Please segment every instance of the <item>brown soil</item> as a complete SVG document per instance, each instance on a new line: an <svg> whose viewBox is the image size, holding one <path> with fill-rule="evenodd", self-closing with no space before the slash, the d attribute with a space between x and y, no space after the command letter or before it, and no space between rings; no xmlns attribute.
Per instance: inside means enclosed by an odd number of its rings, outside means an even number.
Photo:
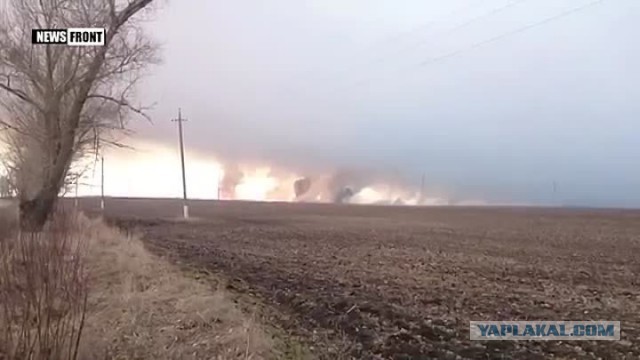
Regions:
<svg viewBox="0 0 640 360"><path fill-rule="evenodd" d="M178 201L108 199L106 215L123 225L140 229L149 248L175 260L224 274L236 290L260 298L274 315L272 320L285 329L308 340L319 358L351 357L361 359L542 359L551 358L640 359L640 211L501 208L430 208L197 201L191 202L191 214L198 219L188 222L175 221L182 207ZM606 341L499 341L481 342L469 340L469 320L621 320L622 340L618 342Z"/></svg>

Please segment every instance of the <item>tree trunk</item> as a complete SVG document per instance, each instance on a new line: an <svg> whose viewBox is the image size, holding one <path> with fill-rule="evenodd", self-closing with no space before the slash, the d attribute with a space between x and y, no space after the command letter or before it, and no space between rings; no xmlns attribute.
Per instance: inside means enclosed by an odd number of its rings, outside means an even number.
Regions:
<svg viewBox="0 0 640 360"><path fill-rule="evenodd" d="M54 208L56 200L55 194L50 194L46 191L42 191L33 200L20 200L19 209L19 218L21 230L31 232L41 232Z"/></svg>

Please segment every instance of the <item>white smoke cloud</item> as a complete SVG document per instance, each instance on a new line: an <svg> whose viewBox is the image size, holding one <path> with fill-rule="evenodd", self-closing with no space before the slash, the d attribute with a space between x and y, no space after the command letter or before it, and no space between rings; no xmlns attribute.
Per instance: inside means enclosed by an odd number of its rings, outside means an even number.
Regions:
<svg viewBox="0 0 640 360"><path fill-rule="evenodd" d="M464 205L469 206L497 205L480 200L469 199L452 201L446 194L426 187L421 194L420 187L405 180L382 173L360 169L318 170L314 172L289 169L266 162L261 163L251 162L241 163L222 161L215 157L187 150L186 156L187 190L189 198L198 199L310 202L418 206ZM177 149L155 143L139 142L133 145L135 150L109 149L105 152L105 196L165 198L178 198L182 196L182 180L179 154ZM99 162L92 158L85 160L90 170L83 176L79 190L80 196L96 196L100 194L101 175ZM301 178L307 184L296 193L296 182L300 183Z"/></svg>

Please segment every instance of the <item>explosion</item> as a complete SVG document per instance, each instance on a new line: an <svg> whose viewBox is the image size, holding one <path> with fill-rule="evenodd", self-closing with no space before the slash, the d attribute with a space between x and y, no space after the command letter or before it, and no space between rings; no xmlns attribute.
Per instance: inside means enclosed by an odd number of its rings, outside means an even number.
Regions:
<svg viewBox="0 0 640 360"><path fill-rule="evenodd" d="M367 171L348 169L332 170L328 169L302 174L265 164L253 164L219 161L203 154L191 154L186 162L187 194L190 199L200 199L338 203L351 204L414 205L446 205L449 201L436 197L429 197L421 193L417 188L397 179L392 179L382 174L375 174ZM182 196L182 186L178 153L174 149L147 143L138 143L135 151L111 149L105 158L105 195L110 196L135 197L156 197L174 198ZM80 164L88 169L81 178L79 196L95 196L100 194L101 175L94 158L87 158Z"/></svg>
<svg viewBox="0 0 640 360"><path fill-rule="evenodd" d="M219 185L224 196L222 199L233 200L317 202L327 202L350 204L410 205L444 205L449 204L446 200L424 196L406 186L378 181L374 181L375 177L365 173L353 171L335 171L329 175L321 174L301 176L283 171L275 171L268 166L254 167L243 167L236 165L230 165L224 168L224 176Z"/></svg>
<svg viewBox="0 0 640 360"><path fill-rule="evenodd" d="M262 169L258 169L252 174L248 174L241 177L238 184L234 188L235 199L242 200L249 200L260 201L271 200L269 195L278 187L278 180L270 175L267 167Z"/></svg>

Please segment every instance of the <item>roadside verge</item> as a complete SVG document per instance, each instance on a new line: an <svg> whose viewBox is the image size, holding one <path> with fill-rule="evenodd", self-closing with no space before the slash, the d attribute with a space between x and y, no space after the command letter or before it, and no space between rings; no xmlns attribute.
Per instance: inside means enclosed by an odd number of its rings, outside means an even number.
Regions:
<svg viewBox="0 0 640 360"><path fill-rule="evenodd" d="M107 226L100 220L81 217L79 221L83 222L90 235L91 243L87 254L90 274L90 288L87 319L80 350L81 358L202 359L262 359L271 357L271 339L255 320L243 313L223 291L212 288L206 281L189 277L173 265L149 253L135 235L124 235L116 229Z"/></svg>

